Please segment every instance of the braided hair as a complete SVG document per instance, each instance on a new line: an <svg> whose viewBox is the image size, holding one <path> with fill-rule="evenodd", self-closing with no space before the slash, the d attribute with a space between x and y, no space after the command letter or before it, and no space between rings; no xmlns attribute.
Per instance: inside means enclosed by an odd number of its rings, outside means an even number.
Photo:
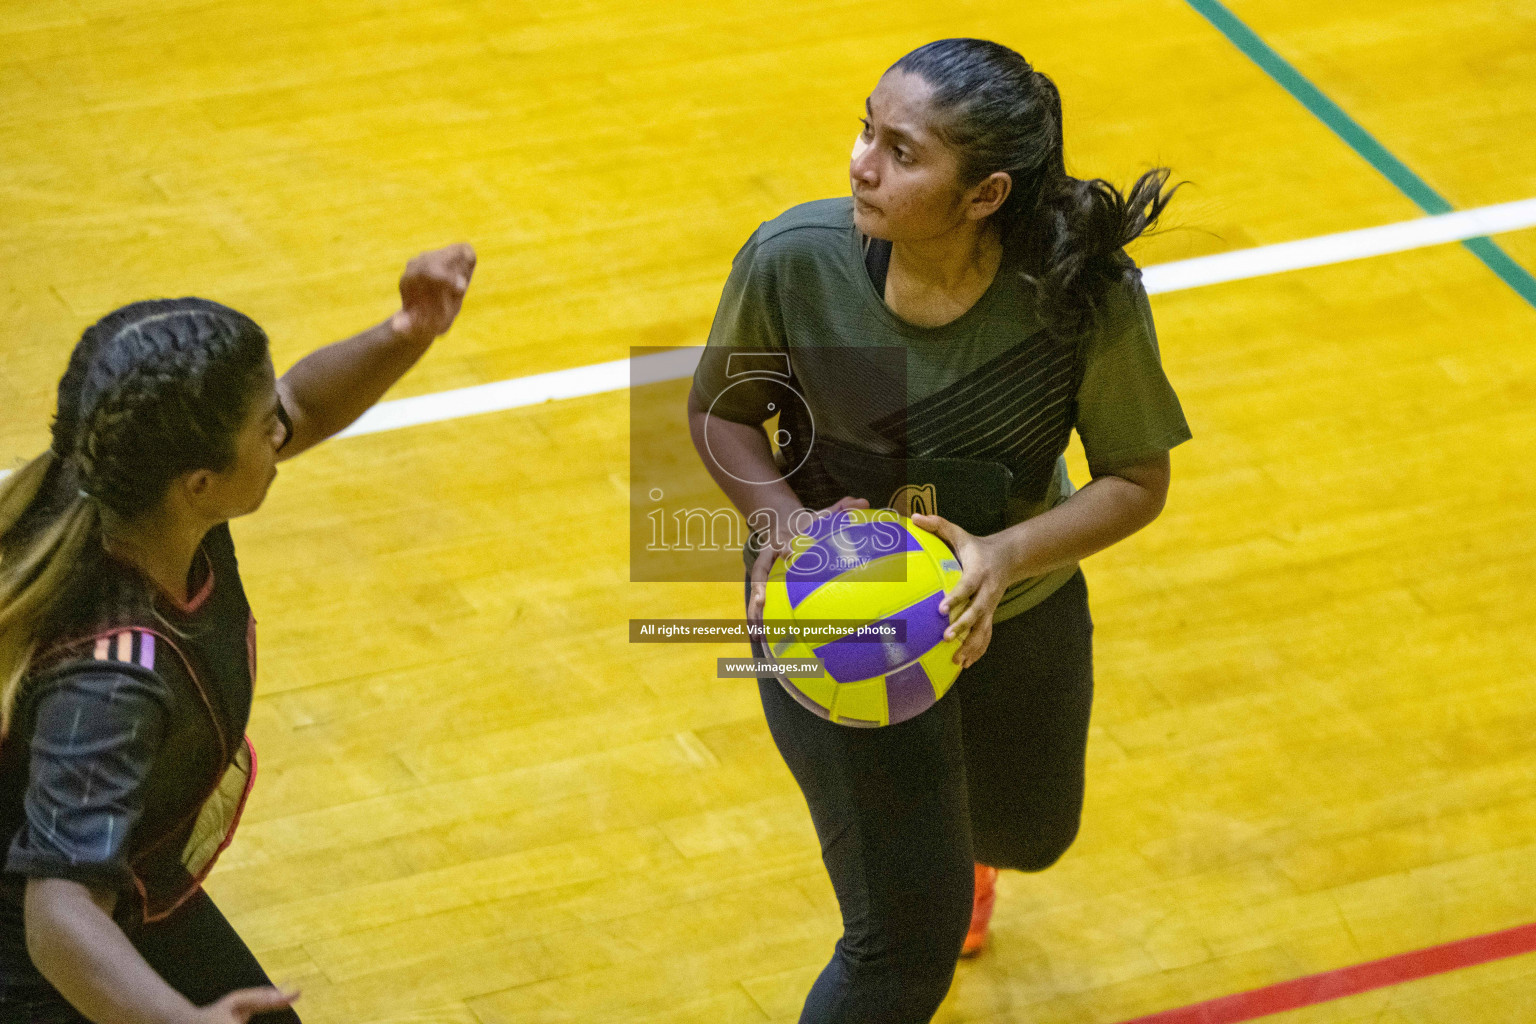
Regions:
<svg viewBox="0 0 1536 1024"><path fill-rule="evenodd" d="M60 381L50 449L0 484L0 733L8 729L17 691L40 640L47 637L61 607L93 573L104 554L101 539L103 513L130 522L155 510L176 478L197 469L226 470L236 458L237 437L267 365L268 345L264 331L248 317L220 304L199 298L139 301L112 312L84 332Z"/></svg>
<svg viewBox="0 0 1536 1024"><path fill-rule="evenodd" d="M1060 95L1053 81L1010 48L984 39L954 38L933 42L904 55L890 70L917 75L931 87L931 102L938 116L934 130L958 154L962 187L969 188L997 171L1008 172L1013 184L1006 201L991 217L1001 230L1004 244L1023 254L1023 278L1036 290L1047 325L1060 336L1076 339L1095 325L1107 292L1131 267L1122 249L1155 222L1176 190L1162 191L1170 172L1160 167L1142 174L1125 195L1104 179L1080 180L1066 173Z"/></svg>

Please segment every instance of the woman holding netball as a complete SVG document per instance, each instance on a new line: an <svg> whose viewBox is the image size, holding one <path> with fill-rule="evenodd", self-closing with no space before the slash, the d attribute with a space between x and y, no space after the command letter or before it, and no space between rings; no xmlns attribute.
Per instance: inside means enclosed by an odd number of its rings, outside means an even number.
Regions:
<svg viewBox="0 0 1536 1024"><path fill-rule="evenodd" d="M749 616L759 616L769 568L809 509L885 506L892 496L863 468L902 458L913 482L941 463L951 482L914 521L943 538L957 554L964 575L943 603L963 670L950 696L905 722L880 728L854 729L813 716L768 676L758 684L770 730L808 803L843 916L844 934L806 1001L802 1022L927 1022L948 990L958 956L984 944L997 868L1039 872L1061 858L1079 830L1092 685L1090 615L1079 560L1150 524L1163 507L1170 479L1169 450L1191 435L1161 367L1147 297L1124 247L1153 223L1168 201L1165 170L1146 173L1125 196L1101 180L1078 180L1065 172L1060 98L1052 81L1004 45L952 38L924 46L897 61L869 95L850 167L852 198L799 205L759 228L736 257L695 379L689 407L695 438L715 479L754 526L769 523L747 546ZM1093 480L1074 492L1061 457L1073 428L1081 437ZM750 354L780 355L790 368L787 385L766 374L741 378L732 367ZM954 483L956 463L974 468L974 486ZM761 424L779 415L776 452Z"/></svg>
<svg viewBox="0 0 1536 1024"><path fill-rule="evenodd" d="M227 521L260 507L280 461L308 449L353 422L454 322L475 265L471 247L459 244L412 259L400 280L402 308L383 323L311 354L275 380L266 335L252 320L223 305L197 298L137 302L113 312L83 332L60 383L50 449L0 484L0 830L5 860L0 878L0 1020L35 1024L296 1021L291 995L272 987L255 958L199 886L229 840L255 773L255 756L244 738L255 672L254 621L244 595Z"/></svg>

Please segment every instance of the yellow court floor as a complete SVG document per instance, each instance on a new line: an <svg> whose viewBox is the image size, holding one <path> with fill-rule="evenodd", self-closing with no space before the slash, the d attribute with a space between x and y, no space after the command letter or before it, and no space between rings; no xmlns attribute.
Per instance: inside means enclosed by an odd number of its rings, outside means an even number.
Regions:
<svg viewBox="0 0 1536 1024"><path fill-rule="evenodd" d="M0 28L0 468L41 450L63 359L83 327L119 304L154 295L202 294L242 309L269 329L279 365L387 316L398 271L417 250L464 238L481 259L462 319L391 398L624 358L633 346L702 345L732 255L759 222L800 201L842 193L856 117L881 70L913 46L940 36L983 35L1014 45L1062 85L1072 168L1122 182L1159 163L1187 179L1163 232L1132 251L1144 265L1411 219L1419 210L1183 2L1102 0L1055 6L857 0L435 3L43 0L9 5ZM1460 245L1450 245L1154 296L1162 354L1196 438L1176 451L1170 505L1153 527L1087 562L1098 646L1088 799L1082 838L1058 867L1003 877L990 951L961 966L940 1022L1106 1024L1536 920L1536 767L1531 750L1536 553L1536 310ZM265 509L234 527L263 645L251 732L262 760L254 798L208 889L312 1024L792 1021L840 929L805 804L767 735L754 684L714 679L716 657L746 654L739 646L628 644L628 618L737 616L740 583L629 583L629 394L613 392L336 441L285 466ZM1531 13L1499 0L1353 4L1241 0L1232 9L1459 208L1535 196ZM1283 1014L1281 1023L1526 1024L1536 1019L1536 956L1526 955ZM691 459L680 380L634 397L676 411L673 445ZM1536 268L1536 229L1497 239L1527 269Z"/></svg>

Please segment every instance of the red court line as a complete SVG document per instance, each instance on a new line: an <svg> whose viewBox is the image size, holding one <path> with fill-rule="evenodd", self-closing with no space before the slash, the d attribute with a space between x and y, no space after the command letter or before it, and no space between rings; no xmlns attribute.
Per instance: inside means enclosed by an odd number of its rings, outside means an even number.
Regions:
<svg viewBox="0 0 1536 1024"><path fill-rule="evenodd" d="M1456 970L1536 951L1536 923L1500 931L1289 981L1127 1021L1122 1024L1235 1024Z"/></svg>

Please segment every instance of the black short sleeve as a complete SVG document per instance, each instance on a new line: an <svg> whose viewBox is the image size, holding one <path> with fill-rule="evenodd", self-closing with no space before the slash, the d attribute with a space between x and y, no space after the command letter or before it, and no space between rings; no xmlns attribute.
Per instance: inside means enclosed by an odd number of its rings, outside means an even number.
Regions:
<svg viewBox="0 0 1536 1024"><path fill-rule="evenodd" d="M1138 273L1133 273L1110 292L1099 329L1091 336L1086 349L1083 377L1078 392L1077 428L1091 472L1097 476L1160 454L1192 438L1179 401L1163 369L1149 302Z"/></svg>
<svg viewBox="0 0 1536 1024"><path fill-rule="evenodd" d="M693 379L693 392L711 414L727 420L757 426L772 416L764 411L778 395L771 382L790 373L788 347L775 296L771 262L762 255L755 233L737 254L717 308L708 339Z"/></svg>
<svg viewBox="0 0 1536 1024"><path fill-rule="evenodd" d="M31 744L28 784L24 800L25 822L10 846L5 871L36 877L56 877L116 888L128 881L126 841L142 812L144 784L165 732L168 693L154 673L116 666L112 668L80 668L50 680L37 700Z"/></svg>

